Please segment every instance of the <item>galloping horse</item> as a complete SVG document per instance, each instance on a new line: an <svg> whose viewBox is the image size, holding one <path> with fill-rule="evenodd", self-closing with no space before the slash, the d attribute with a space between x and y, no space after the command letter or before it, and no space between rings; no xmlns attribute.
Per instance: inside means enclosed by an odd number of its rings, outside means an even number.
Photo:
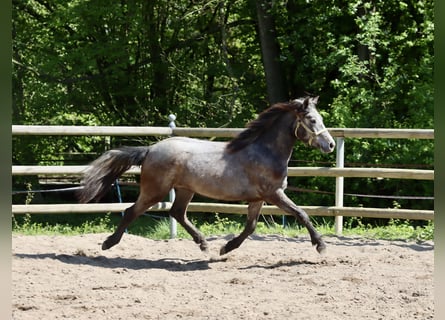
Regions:
<svg viewBox="0 0 445 320"><path fill-rule="evenodd" d="M140 191L137 201L125 211L124 217L113 234L104 241L101 249L106 250L118 243L128 225L150 207L163 200L173 187L176 192L176 196L169 214L176 219L193 238L203 252L209 248L204 235L187 219L186 210L188 205L195 193L211 198L226 201L248 201L247 221L244 230L221 248L220 255L225 254L238 247L254 231L264 202L277 206L286 212L295 216L299 222L307 228L313 244L319 253L325 250L326 246L320 235L312 225L306 212L293 203L284 193L287 183L287 170L294 143L299 140L325 153L333 152L336 144L324 125L322 118L316 109L318 97L304 97L285 103L278 103L265 110L254 120L248 124L246 129L229 142L218 142L182 137L171 137L149 146L139 147L123 147L107 151L92 163L85 173L83 181L84 188L78 193L81 203L99 199L106 194L113 182L133 165L141 165Z"/></svg>

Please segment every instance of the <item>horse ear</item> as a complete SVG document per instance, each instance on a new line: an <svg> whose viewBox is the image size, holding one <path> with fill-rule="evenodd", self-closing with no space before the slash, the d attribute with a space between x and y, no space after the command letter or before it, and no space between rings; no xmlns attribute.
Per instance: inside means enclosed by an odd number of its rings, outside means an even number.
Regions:
<svg viewBox="0 0 445 320"><path fill-rule="evenodd" d="M320 96L315 96L317 97L312 98L313 103L316 104L318 103L319 97Z"/></svg>
<svg viewBox="0 0 445 320"><path fill-rule="evenodd" d="M307 110L309 103L309 101L310 97L306 97L303 102L303 110Z"/></svg>
<svg viewBox="0 0 445 320"><path fill-rule="evenodd" d="M305 107L304 106L304 102L301 101L301 99L295 99L290 101L291 105L293 105L295 109L296 113L300 113L304 112Z"/></svg>

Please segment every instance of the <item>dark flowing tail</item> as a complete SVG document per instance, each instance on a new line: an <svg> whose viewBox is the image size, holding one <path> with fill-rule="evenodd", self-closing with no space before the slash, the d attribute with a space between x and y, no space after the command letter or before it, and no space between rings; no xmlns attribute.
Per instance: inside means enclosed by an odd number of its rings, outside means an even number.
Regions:
<svg viewBox="0 0 445 320"><path fill-rule="evenodd" d="M80 202L85 203L94 199L97 201L106 194L111 187L115 180L119 177L133 165L141 165L148 153L149 147L121 147L121 148L110 150L106 152L90 164L90 168L86 170L82 181L83 187L77 194Z"/></svg>

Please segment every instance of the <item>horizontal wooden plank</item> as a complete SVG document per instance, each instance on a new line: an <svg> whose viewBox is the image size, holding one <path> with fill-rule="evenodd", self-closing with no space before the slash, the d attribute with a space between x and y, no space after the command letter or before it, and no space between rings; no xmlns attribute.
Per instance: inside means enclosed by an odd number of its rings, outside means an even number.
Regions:
<svg viewBox="0 0 445 320"><path fill-rule="evenodd" d="M77 165L54 166L22 166L18 165L16 166L12 166L12 175L80 175L90 167L88 166ZM125 175L136 174L140 174L140 167L134 166L123 174Z"/></svg>
<svg viewBox="0 0 445 320"><path fill-rule="evenodd" d="M361 177L380 178L408 179L425 180L434 180L434 170L401 169L385 168L345 168L323 167L288 167L288 176L304 176L349 177L363 178ZM12 175L80 175L89 167L87 166L12 166ZM134 166L124 174L126 175L133 174L140 174L140 167Z"/></svg>
<svg viewBox="0 0 445 320"><path fill-rule="evenodd" d="M79 175L89 167L87 166L76 166L72 165L58 166L37 166L32 165L28 166L24 165L13 165L12 168L12 175L71 175Z"/></svg>
<svg viewBox="0 0 445 320"><path fill-rule="evenodd" d="M146 126L148 127L125 126L54 126L34 125L30 126L26 125L12 125L12 135L61 135L66 136L70 135L83 136L167 136L173 133L172 129L168 127L154 127Z"/></svg>
<svg viewBox="0 0 445 320"><path fill-rule="evenodd" d="M434 180L434 170L406 169L384 168L346 168L324 167L288 167L288 176L315 176L336 177L373 178L383 178L404 179L427 180Z"/></svg>
<svg viewBox="0 0 445 320"><path fill-rule="evenodd" d="M377 218L393 218L423 220L434 220L434 211L430 210L393 209L377 208L349 207L323 206L302 206L300 207L310 215L315 216L349 216ZM191 212L209 212L247 214L247 205L220 203L197 203L191 202L187 210ZM277 207L269 205L264 205L260 213L268 215L289 215Z"/></svg>
<svg viewBox="0 0 445 320"><path fill-rule="evenodd" d="M179 136L198 137L209 137L228 138L232 138L236 136L245 129L239 128L191 128L177 127L173 129L173 135Z"/></svg>
<svg viewBox="0 0 445 320"><path fill-rule="evenodd" d="M358 138L377 138L400 139L434 139L434 129L402 129L380 128L330 128L329 131L333 137Z"/></svg>
<svg viewBox="0 0 445 320"><path fill-rule="evenodd" d="M391 209L378 208L346 207L324 206L301 206L309 215L316 216L352 216L357 217L380 218L408 219L413 220L434 220L434 211L429 210ZM90 203L86 204L42 204L20 205L12 205L12 214L24 214L28 213L39 214L61 214L84 213L94 213L121 212L132 205L132 203ZM247 214L247 205L238 204L216 203L209 203L191 202L187 210L190 212L214 212L232 214ZM275 206L265 205L260 213L268 215L289 215ZM170 209L172 204L169 202L161 202L150 208L149 211L166 211Z"/></svg>
<svg viewBox="0 0 445 320"><path fill-rule="evenodd" d="M96 213L117 212L121 212L132 205L134 203L90 203L84 204L77 203L73 204L41 204L19 205L12 205L12 214L24 214L28 213L39 214L61 214L84 213ZM168 211L171 207L171 202L160 202L149 209L152 211Z"/></svg>
<svg viewBox="0 0 445 320"><path fill-rule="evenodd" d="M12 135L68 135L91 136L165 136L174 135L196 137L214 137L233 138L245 128L189 128L179 127L172 129L168 127L161 127L143 126L139 127L133 126L63 126L59 125L55 126L35 125L12 125ZM401 129L379 128L327 128L333 137L358 138L377 138L400 139L434 139L434 129Z"/></svg>

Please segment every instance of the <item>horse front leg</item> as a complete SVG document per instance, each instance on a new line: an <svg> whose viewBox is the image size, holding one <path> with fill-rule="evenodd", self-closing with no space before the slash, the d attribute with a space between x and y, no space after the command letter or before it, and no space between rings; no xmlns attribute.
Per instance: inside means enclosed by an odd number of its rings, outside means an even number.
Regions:
<svg viewBox="0 0 445 320"><path fill-rule="evenodd" d="M260 211L263 205L263 200L255 202L250 202L248 206L248 211L246 224L244 229L239 236L232 239L224 246L220 250L220 255L223 255L239 247L242 243L249 235L253 233L256 227L259 216Z"/></svg>
<svg viewBox="0 0 445 320"><path fill-rule="evenodd" d="M208 244L204 236L190 221L187 217L186 212L187 207L194 195L193 191L177 188L179 189L175 189L175 200L169 212L170 215L177 220L180 224L192 237L195 243L199 244L201 251L208 251Z"/></svg>
<svg viewBox="0 0 445 320"><path fill-rule="evenodd" d="M274 194L266 199L267 202L275 205L286 212L291 214L297 218L298 222L306 227L310 235L311 239L311 243L316 246L316 250L321 254L325 252L326 248L326 245L322 239L321 235L317 231L312 224L307 213L303 209L299 207L290 199L285 194L283 189L278 189Z"/></svg>

